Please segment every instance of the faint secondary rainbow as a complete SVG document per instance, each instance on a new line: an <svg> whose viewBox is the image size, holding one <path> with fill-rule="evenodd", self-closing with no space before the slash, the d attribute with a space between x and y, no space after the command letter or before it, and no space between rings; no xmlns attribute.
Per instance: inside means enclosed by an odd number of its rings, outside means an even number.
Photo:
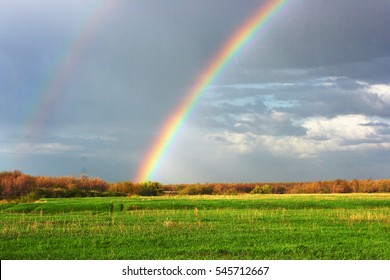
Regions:
<svg viewBox="0 0 390 280"><path fill-rule="evenodd" d="M53 106L65 98L63 96L66 91L64 90L76 73L77 69L80 65L81 59L93 42L95 37L106 18L110 15L114 1L108 0L86 1L83 8L88 10L85 16L81 21L77 33L59 53L57 61L43 79L39 87L32 90L36 96L34 102L30 104L25 120L26 124L24 129L20 135L21 140L14 145L13 149L19 155L13 158L13 163L18 169L24 165L25 156L24 147L34 147L34 143L41 141L41 136L45 133L44 129L51 115Z"/></svg>
<svg viewBox="0 0 390 280"><path fill-rule="evenodd" d="M60 95L64 93L64 89L77 70L81 59L92 42L99 29L101 24L110 12L110 4L109 0L100 0L92 2L89 12L80 26L78 34L64 48L58 56L58 61L53 69L43 81L41 87L36 90L37 96L35 103L30 105L30 111L26 119L27 124L23 142L31 142L35 136L41 133L49 114L51 107L60 100Z"/></svg>
<svg viewBox="0 0 390 280"><path fill-rule="evenodd" d="M201 74L197 81L186 95L184 99L177 107L164 124L156 139L141 165L136 175L136 182L141 182L150 180L161 164L180 130L194 109L196 105L208 88L220 75L229 63L242 49L252 38L255 33L263 27L270 19L288 0L267 0L259 9L256 13L237 30L223 46L219 53L213 59Z"/></svg>

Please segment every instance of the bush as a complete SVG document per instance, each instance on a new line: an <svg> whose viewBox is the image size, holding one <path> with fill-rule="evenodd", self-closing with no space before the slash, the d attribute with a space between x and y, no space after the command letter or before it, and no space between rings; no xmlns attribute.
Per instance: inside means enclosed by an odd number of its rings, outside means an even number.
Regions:
<svg viewBox="0 0 390 280"><path fill-rule="evenodd" d="M139 184L135 184L131 182L123 181L125 182L120 182L112 184L109 187L109 191L113 193L123 193L130 196L131 195L135 195L139 193L140 189L141 186Z"/></svg>
<svg viewBox="0 0 390 280"><path fill-rule="evenodd" d="M163 193L162 186L160 183L156 182L152 182L148 181L148 182L141 183L141 187L138 193L138 195L143 196L155 196L162 195Z"/></svg>
<svg viewBox="0 0 390 280"><path fill-rule="evenodd" d="M39 197L34 193L30 193L26 195L22 197L21 196L20 202L23 203L35 202L35 201L39 200Z"/></svg>
<svg viewBox="0 0 390 280"><path fill-rule="evenodd" d="M199 193L199 191L197 187L193 185L188 185L179 192L182 195L198 195Z"/></svg>
<svg viewBox="0 0 390 280"><path fill-rule="evenodd" d="M179 193L182 195L209 195L213 194L213 186L208 184L203 185L201 184L197 184L195 185L188 185L181 189Z"/></svg>
<svg viewBox="0 0 390 280"><path fill-rule="evenodd" d="M270 185L266 184L262 186L258 185L256 185L254 189L250 192L253 194L271 194L272 192L272 187Z"/></svg>
<svg viewBox="0 0 390 280"><path fill-rule="evenodd" d="M237 194L237 190L235 186L230 184L219 183L214 186L214 192L215 194L224 195L228 195Z"/></svg>

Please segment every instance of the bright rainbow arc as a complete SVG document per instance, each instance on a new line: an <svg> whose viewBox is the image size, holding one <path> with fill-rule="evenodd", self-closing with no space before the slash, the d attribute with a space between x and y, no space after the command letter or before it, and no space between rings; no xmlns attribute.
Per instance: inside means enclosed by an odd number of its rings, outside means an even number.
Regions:
<svg viewBox="0 0 390 280"><path fill-rule="evenodd" d="M160 166L162 161L165 157L173 143L175 138L194 109L196 105L212 83L218 78L226 67L232 60L252 38L256 32L266 25L269 20L288 0L269 0L240 28L236 32L227 42L217 55L203 72L198 80L187 94L184 100L171 115L165 123L160 132L158 137L147 155L145 160L141 165L136 176L136 182L141 182L149 180Z"/></svg>

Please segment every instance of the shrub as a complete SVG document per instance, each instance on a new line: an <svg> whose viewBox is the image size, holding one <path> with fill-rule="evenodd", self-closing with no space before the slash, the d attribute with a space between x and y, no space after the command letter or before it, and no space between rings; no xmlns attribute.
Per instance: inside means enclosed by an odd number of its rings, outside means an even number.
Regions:
<svg viewBox="0 0 390 280"><path fill-rule="evenodd" d="M182 195L198 195L199 193L199 189L194 185L189 185L185 187L179 192Z"/></svg>
<svg viewBox="0 0 390 280"><path fill-rule="evenodd" d="M219 183L214 186L214 193L217 194L224 195L228 195L237 194L237 190L235 186L230 184L227 184Z"/></svg>
<svg viewBox="0 0 390 280"><path fill-rule="evenodd" d="M214 193L214 188L212 185L208 184L197 184L195 185L188 185L183 188L182 187L178 194L185 195L210 195Z"/></svg>
<svg viewBox="0 0 390 280"><path fill-rule="evenodd" d="M271 194L272 192L272 187L270 185L266 184L262 186L258 185L256 185L254 189L250 192L253 194Z"/></svg>
<svg viewBox="0 0 390 280"><path fill-rule="evenodd" d="M199 190L200 194L209 195L213 194L213 186L209 185L201 185L199 188Z"/></svg>
<svg viewBox="0 0 390 280"><path fill-rule="evenodd" d="M156 182L152 182L148 181L148 182L141 183L141 187L138 193L138 195L143 196L155 196L162 195L163 193L162 186L160 183Z"/></svg>
<svg viewBox="0 0 390 280"><path fill-rule="evenodd" d="M135 184L131 182L123 181L125 182L120 182L112 184L109 187L109 191L113 193L123 193L127 195L135 195L139 193L140 189L141 186L139 184Z"/></svg>
<svg viewBox="0 0 390 280"><path fill-rule="evenodd" d="M39 198L35 193L30 193L26 195L22 197L21 196L20 202L23 203L34 202L40 199Z"/></svg>

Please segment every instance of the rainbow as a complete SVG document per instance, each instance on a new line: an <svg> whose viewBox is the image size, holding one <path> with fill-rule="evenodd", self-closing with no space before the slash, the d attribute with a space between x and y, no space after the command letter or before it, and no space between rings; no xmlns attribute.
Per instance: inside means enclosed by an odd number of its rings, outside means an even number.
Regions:
<svg viewBox="0 0 390 280"><path fill-rule="evenodd" d="M24 142L31 142L35 136L41 133L49 114L51 108L59 99L64 89L76 71L80 63L81 58L92 43L95 35L96 35L101 24L111 11L108 0L100 0L92 4L89 12L82 23L79 32L62 51L59 55L58 61L53 69L43 81L42 85L37 91L37 97L35 103L30 105L30 111L27 115L26 121L27 125L23 137Z"/></svg>
<svg viewBox="0 0 390 280"><path fill-rule="evenodd" d="M199 101L213 82L219 77L229 63L251 40L256 32L266 25L270 18L289 0L267 0L249 20L245 22L223 46L219 53L213 59L201 74L197 81L188 92L183 100L177 107L164 124L156 139L137 172L135 182L141 182L146 181L151 179L165 157L179 132Z"/></svg>

